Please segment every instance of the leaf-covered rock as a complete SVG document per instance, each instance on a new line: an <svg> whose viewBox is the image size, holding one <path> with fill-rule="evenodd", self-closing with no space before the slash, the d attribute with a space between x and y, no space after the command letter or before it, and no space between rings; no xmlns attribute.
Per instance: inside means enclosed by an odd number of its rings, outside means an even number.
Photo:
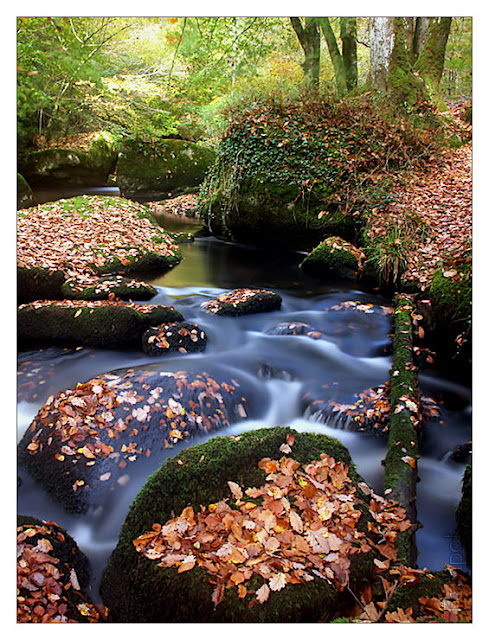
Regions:
<svg viewBox="0 0 489 640"><path fill-rule="evenodd" d="M181 353L198 352L205 350L207 341L207 337L204 331L199 328L197 324L187 323L183 322L181 323L174 323L164 324L158 327L152 327L145 332L143 336L143 350L147 353L153 355L162 355L177 351Z"/></svg>
<svg viewBox="0 0 489 640"><path fill-rule="evenodd" d="M398 529L410 526L404 519L403 511L374 493L359 477L344 446L338 441L323 435L296 432L284 427L247 432L238 436L216 437L204 444L191 447L174 459L170 459L150 478L133 503L121 531L119 542L109 561L101 585L102 598L116 622L297 622L326 621L351 606L354 601L345 585L354 590L373 577L376 559L387 567L396 554L392 543Z"/></svg>
<svg viewBox="0 0 489 640"><path fill-rule="evenodd" d="M282 299L280 295L272 291L261 289L252 289L245 288L241 289L237 289L221 294L214 299L204 303L200 306L207 312L217 315L235 316L253 313L258 313L277 310L281 308Z"/></svg>
<svg viewBox="0 0 489 640"><path fill-rule="evenodd" d="M100 614L87 596L87 591L89 572L88 560L81 552L75 542L66 531L53 522L45 522L29 516L17 516L17 623L69 623L100 622Z"/></svg>
<svg viewBox="0 0 489 640"><path fill-rule="evenodd" d="M352 277L360 270L362 262L365 256L362 251L350 243L337 236L327 238L307 255L299 266L306 272L319 277L323 276L334 275L341 277Z"/></svg>
<svg viewBox="0 0 489 640"><path fill-rule="evenodd" d="M248 402L238 381L205 373L152 371L142 369L105 374L50 397L37 414L18 445L19 466L25 469L70 511L86 511L88 507L102 504L112 490L121 490L131 481L134 465L150 458L157 463L164 451L179 443L239 421L249 414Z"/></svg>

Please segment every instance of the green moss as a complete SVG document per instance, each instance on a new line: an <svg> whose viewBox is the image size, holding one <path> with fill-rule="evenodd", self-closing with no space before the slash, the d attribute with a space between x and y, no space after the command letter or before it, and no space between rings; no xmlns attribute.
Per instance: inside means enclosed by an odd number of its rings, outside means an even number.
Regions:
<svg viewBox="0 0 489 640"><path fill-rule="evenodd" d="M430 289L430 295L435 321L441 325L452 325L457 323L460 326L471 317L472 295L472 272L471 265L466 264L455 268L447 267L439 268L434 272L432 282ZM454 270L458 272L455 280L453 274L445 277L444 273Z"/></svg>
<svg viewBox="0 0 489 640"><path fill-rule="evenodd" d="M416 522L416 509L415 505L417 474L416 462L419 454L418 447L418 433L413 418L417 418L409 407L418 406L418 393L417 370L412 361L412 314L414 310L414 298L406 294L399 294L395 300L393 351L393 364L390 375L391 391L391 413L387 453L384 462L385 468L384 489L393 490L389 497L396 500L406 509L407 515L413 524ZM399 533L396 543L400 560L415 567L416 557L413 531Z"/></svg>
<svg viewBox="0 0 489 640"><path fill-rule="evenodd" d="M82 345L112 348L141 346L142 335L149 326L166 322L174 322L183 320L182 315L171 307L156 306L151 313L143 313L125 305L111 305L109 302L106 306L64 307L48 304L36 307L28 305L18 308L18 340L21 345L30 345L55 344L77 346Z"/></svg>
<svg viewBox="0 0 489 640"><path fill-rule="evenodd" d="M40 266L36 267L17 267L17 289L18 301L20 304L40 299L59 299L63 297L62 288L66 277L63 271L47 269Z"/></svg>
<svg viewBox="0 0 489 640"><path fill-rule="evenodd" d="M201 506L217 502L229 493L228 481L232 480L243 486L261 486L267 475L256 466L263 457L278 459L282 455L279 449L288 433L294 433L296 438L293 448L293 457L303 464L319 457L323 451L349 465L351 478L356 483L361 479L354 468L347 450L339 441L319 434L297 433L285 426L271 429L262 429L242 434L238 437L215 437L204 444L191 447L176 457L168 460L148 481L136 498L122 527L118 544L111 557L104 573L100 591L116 622L304 622L330 619L337 611L339 604L338 593L323 580L315 580L302 585L290 585L279 593L272 593L268 601L262 605L250 608L248 602L237 598L236 590L228 590L219 606L214 610L211 600L212 587L204 570L198 567L179 575L176 568L163 569L135 551L132 541L157 522L164 522L191 504L196 510ZM362 553L353 558L350 584L354 587L373 574L371 560Z"/></svg>
<svg viewBox="0 0 489 640"><path fill-rule="evenodd" d="M330 237L315 248L302 262L300 266L303 270L313 275L322 276L326 276L332 274L342 277L350 277L356 274L359 269L358 259L352 251L352 249L357 252L356 248L338 237Z"/></svg>

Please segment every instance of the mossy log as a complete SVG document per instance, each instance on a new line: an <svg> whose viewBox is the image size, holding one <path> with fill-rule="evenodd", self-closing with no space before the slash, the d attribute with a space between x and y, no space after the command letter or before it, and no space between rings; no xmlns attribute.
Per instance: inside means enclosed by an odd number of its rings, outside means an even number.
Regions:
<svg viewBox="0 0 489 640"><path fill-rule="evenodd" d="M406 509L407 515L413 526L405 532L399 534L397 541L399 558L411 566L416 566L416 552L415 532L417 516L416 497L418 446L419 405L417 369L413 363L412 340L412 314L415 308L414 297L406 294L398 294L395 299L393 351L393 365L390 372L391 394L391 414L387 452L384 462L385 468L384 489L391 491L389 497L397 501Z"/></svg>

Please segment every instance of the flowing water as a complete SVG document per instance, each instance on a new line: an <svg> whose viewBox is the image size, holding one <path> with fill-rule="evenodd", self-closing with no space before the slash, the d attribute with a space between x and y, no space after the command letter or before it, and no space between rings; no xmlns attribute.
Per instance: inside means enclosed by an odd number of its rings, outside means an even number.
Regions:
<svg viewBox="0 0 489 640"><path fill-rule="evenodd" d="M207 351L196 355L169 354L160 358L146 355L141 351L113 351L84 348L73 350L55 348L19 353L19 362L28 385L19 390L18 413L18 435L19 439L49 395L70 388L99 374L117 369L151 364L168 371L188 370L200 372L223 366L232 375L246 381L257 409L250 419L168 450L168 456L177 455L182 448L216 435L235 434L255 428L287 425L297 430L323 433L340 439L348 448L358 471L376 491L382 492L383 476L382 462L386 451L386 440L381 437L352 431L335 413L325 419L307 408L308 394L326 401L353 402L354 394L387 382L392 359L389 353L391 317L385 310L392 302L382 296L354 289L352 281L320 281L306 277L298 267L303 255L223 243L213 238L199 238L193 244L181 245L183 261L166 275L146 274L144 279L157 287L158 293L150 302L154 304L171 304L181 311L187 321L197 323L208 335ZM440 403L441 417L427 425L419 466L418 517L423 526L416 535L419 551L418 566L438 570L445 562L466 570L458 540L454 537L455 509L460 499L464 465L450 460L449 454L458 445L471 438L470 389L444 379L439 373L420 375L421 389ZM97 601L97 589L103 568L117 542L118 534L130 504L147 477L161 463L161 459L140 468L138 479L94 517L69 514L22 471L18 497L18 512L56 522L67 529L90 560L92 568L92 597ZM282 296L283 302L279 311L232 318L205 314L200 304L227 290L240 287L269 287ZM304 335L284 335L273 331L283 322L306 323L321 333L319 340ZM345 307L346 300L373 305L368 313Z"/></svg>

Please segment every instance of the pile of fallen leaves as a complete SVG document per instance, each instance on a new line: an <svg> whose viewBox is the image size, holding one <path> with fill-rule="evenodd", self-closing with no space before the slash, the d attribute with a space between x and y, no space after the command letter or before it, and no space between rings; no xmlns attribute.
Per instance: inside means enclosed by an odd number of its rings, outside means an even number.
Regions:
<svg viewBox="0 0 489 640"><path fill-rule="evenodd" d="M212 601L216 607L222 600L225 590L236 587L239 599L252 595L252 600L262 604L268 599L271 591L280 591L288 585L301 584L317 579L326 581L341 591L348 585L352 556L374 550L383 560L373 560L384 571L397 556L395 543L398 532L407 530L412 524L405 518L405 510L377 495L364 483L358 484L364 495L360 496L349 475L348 465L322 453L320 459L302 466L293 458L285 455L278 460L264 458L257 464L267 475L263 486L244 489L234 482L229 482L231 496L201 509L197 514L191 506L185 508L180 515L163 524L155 523L151 529L133 541L136 550L162 567L178 567L179 574L198 566L207 571L209 582L214 586ZM371 517L367 534L357 527L362 514L360 505L368 509ZM281 448L282 453L290 453L296 436L290 433ZM250 579L260 575L262 584L257 590L250 587Z"/></svg>
<svg viewBox="0 0 489 640"><path fill-rule="evenodd" d="M17 623L75 623L80 621L69 617L68 610L70 605L75 606L79 613L88 622L99 622L100 616L97 610L92 604L85 602L81 592L79 581L74 567L63 563L55 556L53 546L49 538L54 536L60 543L65 543L65 536L54 523L46 522L41 525L22 525L17 528Z"/></svg>
<svg viewBox="0 0 489 640"><path fill-rule="evenodd" d="M417 236L416 241L407 247L409 254L408 264L403 274L403 280L419 283L422 290L429 288L435 269L443 265L466 261L471 252L472 230L472 144L466 144L458 149L443 151L428 169L417 170L409 173L408 179L397 180L393 187L394 201L385 208L375 208L372 212L368 233L370 239L383 235L389 221L400 229L405 228L406 221L413 212L425 227L422 236ZM455 119L459 126L464 125L453 111ZM456 269L452 276L456 279Z"/></svg>
<svg viewBox="0 0 489 640"><path fill-rule="evenodd" d="M272 291L261 289L240 288L218 295L215 299L201 304L201 308L210 313L215 314L224 314L245 312L250 305L254 303L257 309L263 306L263 310L268 310L272 307L279 308L281 304L281 299L279 295Z"/></svg>
<svg viewBox="0 0 489 640"><path fill-rule="evenodd" d="M62 271L69 277L76 278L78 273L93 273L94 268L101 268L117 259L122 266L129 266L138 261L143 253L148 252L168 257L175 256L178 248L167 235L150 221L143 205L120 198L106 198L98 196L86 196L72 200L62 200L19 211L17 223L17 266L29 268L41 267L45 269Z"/></svg>
<svg viewBox="0 0 489 640"><path fill-rule="evenodd" d="M347 310L352 310L368 314L373 314L380 310L382 315L391 315L393 312L393 307L389 306L377 305L370 303L362 303L361 301L347 300L323 309L327 312L330 310L338 311Z"/></svg>
<svg viewBox="0 0 489 640"><path fill-rule="evenodd" d="M157 306L153 305L138 304L131 302L125 302L121 300L116 300L114 295L110 294L110 300L89 300L91 301L66 299L64 300L39 300L32 302L19 305L19 310L26 309L42 309L48 307L66 308L75 310L74 317L78 317L84 309L93 310L97 308L124 307L132 309L140 313L149 314L153 312Z"/></svg>

